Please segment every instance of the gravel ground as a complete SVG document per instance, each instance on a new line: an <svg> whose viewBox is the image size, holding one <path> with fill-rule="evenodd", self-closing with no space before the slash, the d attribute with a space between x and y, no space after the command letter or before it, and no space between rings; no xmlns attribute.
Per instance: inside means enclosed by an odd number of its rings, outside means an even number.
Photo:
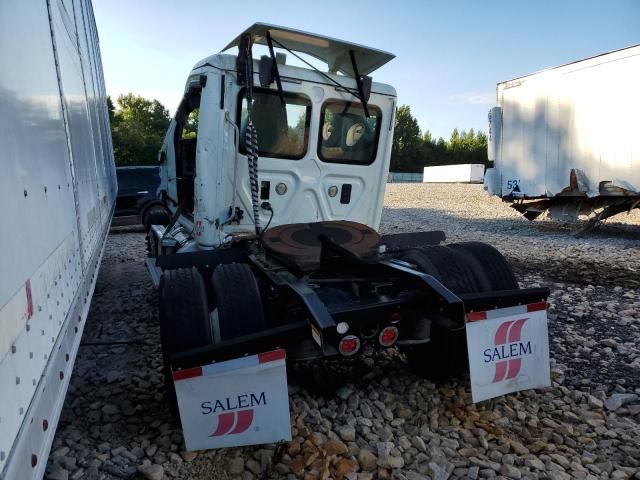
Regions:
<svg viewBox="0 0 640 480"><path fill-rule="evenodd" d="M344 362L318 362L292 367L290 374L290 403L294 441L288 444L191 453L183 451L182 437L164 404L156 298L142 262L145 254L143 234L131 228L110 234L85 332L46 472L49 479L182 478L198 479L257 478L351 479L544 478L559 480L574 478L640 478L640 275L640 212L615 218L598 231L578 240L572 236L569 227L546 221L528 222L497 199L487 198L480 186L458 185L389 184L381 229L384 233L433 229L445 230L449 241L482 240L497 246L515 266L522 286L551 286L549 318L553 386L547 389L514 394L473 405L467 379L436 385L410 373L402 356L394 351ZM342 384L317 383L316 378L341 378Z"/></svg>

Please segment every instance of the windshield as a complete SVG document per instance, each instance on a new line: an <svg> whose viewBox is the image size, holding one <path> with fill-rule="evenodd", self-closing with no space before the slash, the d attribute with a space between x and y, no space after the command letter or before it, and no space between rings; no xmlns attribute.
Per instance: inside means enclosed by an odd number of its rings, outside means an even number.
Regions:
<svg viewBox="0 0 640 480"><path fill-rule="evenodd" d="M307 151L309 126L311 114L311 103L306 97L289 93L284 94L285 107L283 110L278 93L272 90L254 89L253 94L254 99L252 117L257 132L259 156L290 159L301 159ZM246 149L244 144L245 136L244 132L248 121L247 101L244 92L240 92L242 97L240 115L241 134L240 153L246 154Z"/></svg>
<svg viewBox="0 0 640 480"><path fill-rule="evenodd" d="M325 103L321 112L318 152L320 159L326 162L369 165L375 160L380 127L381 114L379 108L373 105L368 105L369 118L366 117L361 103L332 100Z"/></svg>

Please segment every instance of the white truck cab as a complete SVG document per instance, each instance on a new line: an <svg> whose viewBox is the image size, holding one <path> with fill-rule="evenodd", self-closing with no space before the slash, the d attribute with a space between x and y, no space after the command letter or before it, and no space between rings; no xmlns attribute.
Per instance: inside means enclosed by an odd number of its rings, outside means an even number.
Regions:
<svg viewBox="0 0 640 480"><path fill-rule="evenodd" d="M357 95L358 89L349 52L353 52L359 75L366 75L393 58L391 54L358 45L274 26L255 24L242 34L251 36L254 44L266 44L266 33L270 32L273 43L313 56L327 63L327 72L285 65L283 55L277 54L279 76L281 81L283 108L275 79L267 85L261 75L265 59L253 60L254 81L252 118L258 137L258 175L259 201L272 209L258 208L258 223L274 225L347 219L367 225L375 229L379 226L393 134L396 93L394 87L372 82L366 108ZM178 222L188 231L194 231L196 245L190 244L187 249L205 249L219 246L236 235L254 233L254 219L245 135L248 117L246 87L238 82L237 56L220 53L198 62L189 75L183 98L165 138L161 153L161 190L165 191L169 208L174 212L181 207ZM188 132L189 121L197 110L197 132ZM239 46L241 35L224 49Z"/></svg>

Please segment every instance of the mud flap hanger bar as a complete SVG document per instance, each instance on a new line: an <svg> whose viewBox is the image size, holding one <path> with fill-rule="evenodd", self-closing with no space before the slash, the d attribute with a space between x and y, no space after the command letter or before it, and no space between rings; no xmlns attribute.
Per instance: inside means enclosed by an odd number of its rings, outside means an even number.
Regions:
<svg viewBox="0 0 640 480"><path fill-rule="evenodd" d="M410 274L418 278L434 292L439 299L443 312L447 313L450 319L454 319L459 326L463 326L466 321L466 314L470 312L490 310L546 301L550 292L549 288L545 287L524 289L520 289L463 294L456 295L450 291L432 276L417 271L411 268L403 262L398 260L386 260L379 263L397 270Z"/></svg>
<svg viewBox="0 0 640 480"><path fill-rule="evenodd" d="M465 319L465 309L463 301L456 295L439 282L437 279L430 275L417 271L404 262L397 260L382 260L380 264L402 273L409 277L413 277L421 290L429 291L431 299L435 299L439 303L440 311L455 322L458 326L463 326Z"/></svg>
<svg viewBox="0 0 640 480"><path fill-rule="evenodd" d="M256 333L220 342L214 345L210 345L172 354L170 361L173 370L189 368L227 360L278 349L297 342L301 342L309 337L309 323L304 321L273 328Z"/></svg>
<svg viewBox="0 0 640 480"><path fill-rule="evenodd" d="M483 311L542 302L546 302L550 292L549 288L545 287L489 292L484 293L464 294L458 296L464 303L466 313L473 312Z"/></svg>

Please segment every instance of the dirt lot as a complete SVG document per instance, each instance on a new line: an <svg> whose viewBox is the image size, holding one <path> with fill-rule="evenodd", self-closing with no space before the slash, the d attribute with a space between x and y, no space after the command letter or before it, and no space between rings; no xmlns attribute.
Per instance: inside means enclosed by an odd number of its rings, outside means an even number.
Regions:
<svg viewBox="0 0 640 480"><path fill-rule="evenodd" d="M475 405L471 402L468 378L438 386L409 372L404 358L396 352L344 362L320 362L293 368L290 383L290 403L294 440L289 444L193 453L183 451L181 434L164 404L156 296L142 262L145 256L143 235L133 230L110 235L83 340L50 457L48 479L146 478L241 479L269 478L344 479L549 478L555 480L575 478L640 478L640 212L612 219L602 229L581 239L574 238L569 227L546 221L530 223L499 200L488 198L478 185L458 185L389 184L381 229L383 233L438 229L447 232L448 241L481 240L497 246L514 265L522 286L548 285L552 290L549 318L553 386L545 390L522 392ZM318 385L313 378L339 378L342 382Z"/></svg>

